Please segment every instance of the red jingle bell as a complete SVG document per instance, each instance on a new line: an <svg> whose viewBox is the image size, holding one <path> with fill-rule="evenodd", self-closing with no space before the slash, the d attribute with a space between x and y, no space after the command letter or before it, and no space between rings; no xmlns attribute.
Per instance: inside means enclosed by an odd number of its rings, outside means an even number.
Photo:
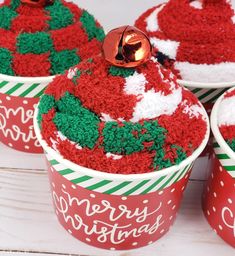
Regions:
<svg viewBox="0 0 235 256"><path fill-rule="evenodd" d="M51 5L54 3L54 0L21 0L21 3L28 5L32 7L42 7L46 6Z"/></svg>
<svg viewBox="0 0 235 256"><path fill-rule="evenodd" d="M136 67L146 62L150 59L152 51L152 47L150 42L147 36L143 32L136 28L131 26L124 26L119 28L112 30L108 33L103 43L103 54L105 59L113 65L120 67L131 68Z"/></svg>

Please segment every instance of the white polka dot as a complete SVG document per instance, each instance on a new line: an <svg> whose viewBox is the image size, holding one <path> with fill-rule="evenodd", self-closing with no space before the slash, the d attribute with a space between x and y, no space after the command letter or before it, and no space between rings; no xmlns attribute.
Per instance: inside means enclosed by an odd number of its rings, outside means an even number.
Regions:
<svg viewBox="0 0 235 256"><path fill-rule="evenodd" d="M184 191L185 187L184 185L181 190Z"/></svg>
<svg viewBox="0 0 235 256"><path fill-rule="evenodd" d="M220 225L218 226L220 230L223 230L223 227Z"/></svg>
<svg viewBox="0 0 235 256"><path fill-rule="evenodd" d="M76 185L73 184L71 187L74 189L78 188L76 186Z"/></svg>
<svg viewBox="0 0 235 256"><path fill-rule="evenodd" d="M27 100L23 100L23 104L28 104L28 101Z"/></svg>
<svg viewBox="0 0 235 256"><path fill-rule="evenodd" d="M123 201L127 200L127 197L123 197L121 198Z"/></svg>
<svg viewBox="0 0 235 256"><path fill-rule="evenodd" d="M232 199L228 198L228 202L231 204L233 203Z"/></svg>
<svg viewBox="0 0 235 256"><path fill-rule="evenodd" d="M71 235L72 233L72 232L69 228L68 231Z"/></svg>
<svg viewBox="0 0 235 256"><path fill-rule="evenodd" d="M175 190L175 189L174 187L171 191L172 194Z"/></svg>
<svg viewBox="0 0 235 256"><path fill-rule="evenodd" d="M176 206L175 204L172 208L173 211L176 207Z"/></svg>
<svg viewBox="0 0 235 256"><path fill-rule="evenodd" d="M165 231L163 228L160 232L160 234L164 233Z"/></svg>
<svg viewBox="0 0 235 256"><path fill-rule="evenodd" d="M220 184L223 188L224 186L224 182L222 181L220 181Z"/></svg>
<svg viewBox="0 0 235 256"><path fill-rule="evenodd" d="M132 245L135 246L139 243L136 242L133 242Z"/></svg>
<svg viewBox="0 0 235 256"><path fill-rule="evenodd" d="M164 193L163 190L161 191L159 191L158 195L162 195Z"/></svg>
<svg viewBox="0 0 235 256"><path fill-rule="evenodd" d="M213 195L216 199L217 196L216 191L215 193L214 191Z"/></svg>
<svg viewBox="0 0 235 256"><path fill-rule="evenodd" d="M208 186L207 189L208 193L210 190Z"/></svg>
<svg viewBox="0 0 235 256"><path fill-rule="evenodd" d="M149 245L153 243L153 241L149 241L148 243Z"/></svg>
<svg viewBox="0 0 235 256"><path fill-rule="evenodd" d="M62 186L65 190L66 188L66 187L63 183Z"/></svg>
<svg viewBox="0 0 235 256"><path fill-rule="evenodd" d="M172 203L172 200L169 200L167 203L168 205Z"/></svg>
<svg viewBox="0 0 235 256"><path fill-rule="evenodd" d="M12 147L13 147L12 143L8 143L9 146Z"/></svg>
<svg viewBox="0 0 235 256"><path fill-rule="evenodd" d="M0 100L0 104L2 104L2 100Z"/></svg>
<svg viewBox="0 0 235 256"><path fill-rule="evenodd" d="M52 185L55 189L55 185L52 181Z"/></svg>
<svg viewBox="0 0 235 256"><path fill-rule="evenodd" d="M188 173L185 177L185 179L188 179L189 175Z"/></svg>
<svg viewBox="0 0 235 256"><path fill-rule="evenodd" d="M89 238L84 239L88 242L91 242L91 239Z"/></svg>
<svg viewBox="0 0 235 256"><path fill-rule="evenodd" d="M146 204L150 201L147 200L144 200L143 203Z"/></svg>
<svg viewBox="0 0 235 256"><path fill-rule="evenodd" d="M7 100L11 100L11 97L7 96L6 98Z"/></svg>
<svg viewBox="0 0 235 256"><path fill-rule="evenodd" d="M93 198L97 197L93 194L90 194L91 199L92 198Z"/></svg>
<svg viewBox="0 0 235 256"><path fill-rule="evenodd" d="M217 235L217 230L215 229L214 230L214 231Z"/></svg>
<svg viewBox="0 0 235 256"><path fill-rule="evenodd" d="M117 250L115 248L111 247L110 250L115 251L113 250Z"/></svg>
<svg viewBox="0 0 235 256"><path fill-rule="evenodd" d="M219 169L222 173L223 169L220 165Z"/></svg>
<svg viewBox="0 0 235 256"><path fill-rule="evenodd" d="M212 180L214 178L214 174L213 173L211 174Z"/></svg>
<svg viewBox="0 0 235 256"><path fill-rule="evenodd" d="M172 220L173 218L173 216L170 216L169 220Z"/></svg>
<svg viewBox="0 0 235 256"><path fill-rule="evenodd" d="M214 212L216 212L216 208L213 206L212 208Z"/></svg>
<svg viewBox="0 0 235 256"><path fill-rule="evenodd" d="M209 216L210 215L210 211L208 209L207 211L207 215Z"/></svg>
<svg viewBox="0 0 235 256"><path fill-rule="evenodd" d="M25 149L29 149L29 146L25 145L25 147L24 145Z"/></svg>

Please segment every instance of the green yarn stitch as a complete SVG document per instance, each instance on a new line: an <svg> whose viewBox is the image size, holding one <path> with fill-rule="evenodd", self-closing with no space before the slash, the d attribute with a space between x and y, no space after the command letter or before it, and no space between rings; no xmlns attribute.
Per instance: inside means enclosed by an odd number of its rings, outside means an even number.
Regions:
<svg viewBox="0 0 235 256"><path fill-rule="evenodd" d="M51 19L48 21L49 27L51 30L60 29L68 26L72 24L73 24L73 15L69 8L68 8L61 3L61 1L57 0L56 0L53 5L52 5L45 7L45 11L46 9L50 14Z"/></svg>
<svg viewBox="0 0 235 256"><path fill-rule="evenodd" d="M11 5L10 3L11 9L15 10L20 6L21 2L21 0L11 0Z"/></svg>
<svg viewBox="0 0 235 256"><path fill-rule="evenodd" d="M11 52L7 49L3 48L0 48L0 73L10 75L14 75L14 73L11 66L12 58Z"/></svg>
<svg viewBox="0 0 235 256"><path fill-rule="evenodd" d="M8 30L10 29L11 23L13 19L17 16L17 13L13 10L6 6L4 6L0 8L0 28L2 28Z"/></svg>
<svg viewBox="0 0 235 256"><path fill-rule="evenodd" d="M89 41L93 39L93 38L97 38L97 40L102 41L104 40L105 34L102 28L97 26L96 22L94 17L86 11L84 10L81 17L80 18L81 24L82 22L83 27L88 35L88 37Z"/></svg>
<svg viewBox="0 0 235 256"><path fill-rule="evenodd" d="M56 104L58 109L61 112L56 114L53 120L59 131L60 131L69 139L73 141L78 143L81 147L86 147L93 149L99 137L99 133L98 126L100 121L98 117L93 113L87 109L82 106L80 100L74 97L74 96L67 92Z"/></svg>
<svg viewBox="0 0 235 256"><path fill-rule="evenodd" d="M231 140L228 140L227 142L231 149L235 152L235 139Z"/></svg>
<svg viewBox="0 0 235 256"><path fill-rule="evenodd" d="M23 33L18 36L17 40L17 44L19 53L24 54L31 53L38 54L45 53L49 51L53 50L53 43L51 38L50 35L44 32L39 32L35 33Z"/></svg>
<svg viewBox="0 0 235 256"><path fill-rule="evenodd" d="M54 74L59 74L63 73L68 69L73 66L77 64L81 61L81 59L77 54L76 49L72 50L64 50L59 52L53 51L51 53L50 58L52 67L51 67L53 75Z"/></svg>
<svg viewBox="0 0 235 256"><path fill-rule="evenodd" d="M141 152L144 148L144 142L154 142L154 144L147 150L151 151L158 148L161 148L164 143L165 139L165 132L167 131L158 125L157 121L150 121L148 122L144 122L144 124L136 123L134 124L130 122L123 122L121 127L117 122L107 122L103 130L104 144L105 151L108 152L120 154L124 154L129 155L135 152Z"/></svg>
<svg viewBox="0 0 235 256"><path fill-rule="evenodd" d="M49 111L50 110L54 107L55 107L55 100L53 96L46 94L45 94L41 97L40 102L40 103L38 107L38 114L37 119L40 126L42 121L42 116L43 114L47 114Z"/></svg>
<svg viewBox="0 0 235 256"><path fill-rule="evenodd" d="M135 69L131 68L125 68L113 66L111 66L109 70L109 73L113 76L120 76L125 78L131 76L135 73Z"/></svg>

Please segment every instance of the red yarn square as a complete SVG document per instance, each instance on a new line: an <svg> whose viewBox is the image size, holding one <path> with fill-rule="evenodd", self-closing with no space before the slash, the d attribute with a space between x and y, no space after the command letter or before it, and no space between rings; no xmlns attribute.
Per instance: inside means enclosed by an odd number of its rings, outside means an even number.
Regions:
<svg viewBox="0 0 235 256"><path fill-rule="evenodd" d="M0 48L5 48L11 51L14 51L16 48L16 39L17 35L16 35L10 31L4 30L5 29L0 29Z"/></svg>
<svg viewBox="0 0 235 256"><path fill-rule="evenodd" d="M13 19L11 26L11 30L18 33L20 32L21 34L22 32L33 33L43 31L45 31L49 26L47 22L49 19L49 18L43 15L41 16L32 16L20 15Z"/></svg>
<svg viewBox="0 0 235 256"><path fill-rule="evenodd" d="M13 60L12 67L15 72L16 76L30 76L34 77L43 76L49 76L50 74L51 64L49 60L49 54L42 54L38 55L34 54L21 54L15 53L14 56Z"/></svg>
<svg viewBox="0 0 235 256"><path fill-rule="evenodd" d="M59 30L55 30L51 32L51 37L53 41L54 46L56 51L68 50L72 50L80 47L88 42L88 37L84 30L79 26L81 25L77 23L69 26L65 28L63 28Z"/></svg>

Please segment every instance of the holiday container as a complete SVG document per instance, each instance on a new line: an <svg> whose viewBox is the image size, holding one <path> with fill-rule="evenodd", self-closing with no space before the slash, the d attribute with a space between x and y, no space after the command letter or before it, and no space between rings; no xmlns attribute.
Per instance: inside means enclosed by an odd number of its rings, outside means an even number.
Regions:
<svg viewBox="0 0 235 256"><path fill-rule="evenodd" d="M211 155L211 161L208 180L205 185L202 202L203 211L208 222L217 234L225 241L234 247L235 247L235 185L235 153L229 146L224 139L218 127L218 111L220 108L221 103L225 96L221 96L217 101L214 106L211 115L211 126L214 136L213 151ZM232 110L229 108L228 112ZM228 91L234 90L233 88Z"/></svg>
<svg viewBox="0 0 235 256"><path fill-rule="evenodd" d="M106 173L86 168L75 164L63 158L60 154L50 147L42 137L37 119L37 109L35 112L34 123L36 135L45 152L48 163L48 171L54 208L58 219L62 226L73 236L79 240L90 245L101 248L111 250L126 250L138 248L151 244L159 239L167 233L174 222L179 209L184 190L185 190L189 177L194 162L206 146L209 136L209 121L207 120L208 129L205 138L199 147L193 154L178 165L155 172L143 174L133 174L127 175Z"/></svg>
<svg viewBox="0 0 235 256"><path fill-rule="evenodd" d="M43 149L41 148L40 144L37 139L33 127L33 120L34 108L47 85L49 83L53 80L53 76L47 77L37 77L33 78L23 77L16 77L4 75L0 74L0 141L6 145L15 149L18 150L30 153L43 153Z"/></svg>

